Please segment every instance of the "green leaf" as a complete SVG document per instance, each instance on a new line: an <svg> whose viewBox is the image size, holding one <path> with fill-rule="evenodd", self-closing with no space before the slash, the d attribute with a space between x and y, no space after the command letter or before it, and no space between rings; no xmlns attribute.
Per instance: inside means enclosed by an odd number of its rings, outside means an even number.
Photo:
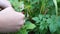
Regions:
<svg viewBox="0 0 60 34"><path fill-rule="evenodd" d="M60 16L58 16L57 19L57 21L56 21L59 27L60 27Z"/></svg>
<svg viewBox="0 0 60 34"><path fill-rule="evenodd" d="M50 17L49 19L48 17L47 22L49 24L53 23L53 21Z"/></svg>
<svg viewBox="0 0 60 34"><path fill-rule="evenodd" d="M47 19L51 16L47 14L46 17Z"/></svg>
<svg viewBox="0 0 60 34"><path fill-rule="evenodd" d="M56 19L56 15L51 15L51 19L54 20Z"/></svg>
<svg viewBox="0 0 60 34"><path fill-rule="evenodd" d="M53 1L51 0L47 0L46 7L50 7L53 6Z"/></svg>
<svg viewBox="0 0 60 34"><path fill-rule="evenodd" d="M20 6L19 4L20 8L20 11L24 10L24 2L22 1L20 1Z"/></svg>
<svg viewBox="0 0 60 34"><path fill-rule="evenodd" d="M34 4L40 0L33 0L32 2L31 0L31 4Z"/></svg>
<svg viewBox="0 0 60 34"><path fill-rule="evenodd" d="M57 2L60 2L60 0L57 0Z"/></svg>
<svg viewBox="0 0 60 34"><path fill-rule="evenodd" d="M34 29L36 26L32 23L29 21L28 21L25 23L26 29Z"/></svg>
<svg viewBox="0 0 60 34"><path fill-rule="evenodd" d="M28 31L26 29L22 29L15 34L28 34Z"/></svg>
<svg viewBox="0 0 60 34"><path fill-rule="evenodd" d="M57 31L57 27L58 29L56 22L55 24L51 23L49 26L50 32L55 33L53 32Z"/></svg>
<svg viewBox="0 0 60 34"><path fill-rule="evenodd" d="M44 21L42 21L41 20L40 27L39 26L40 30L42 30L47 29L48 25L49 24Z"/></svg>
<svg viewBox="0 0 60 34"><path fill-rule="evenodd" d="M39 15L39 19L42 20L43 16L44 15Z"/></svg>
<svg viewBox="0 0 60 34"><path fill-rule="evenodd" d="M35 21L38 21L40 19L37 17L31 18Z"/></svg>
<svg viewBox="0 0 60 34"><path fill-rule="evenodd" d="M39 23L40 21L38 17L33 17L35 18L31 18L35 21L37 22L35 23Z"/></svg>
<svg viewBox="0 0 60 34"><path fill-rule="evenodd" d="M45 27L42 25L40 25L40 30L44 30Z"/></svg>

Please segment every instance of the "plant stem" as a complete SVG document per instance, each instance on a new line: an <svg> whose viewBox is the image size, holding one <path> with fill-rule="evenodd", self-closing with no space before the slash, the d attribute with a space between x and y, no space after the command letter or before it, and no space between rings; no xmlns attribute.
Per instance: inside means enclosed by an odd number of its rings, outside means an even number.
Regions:
<svg viewBox="0 0 60 34"><path fill-rule="evenodd" d="M53 0L54 4L55 4L56 16L58 16L58 10L57 1L55 0Z"/></svg>

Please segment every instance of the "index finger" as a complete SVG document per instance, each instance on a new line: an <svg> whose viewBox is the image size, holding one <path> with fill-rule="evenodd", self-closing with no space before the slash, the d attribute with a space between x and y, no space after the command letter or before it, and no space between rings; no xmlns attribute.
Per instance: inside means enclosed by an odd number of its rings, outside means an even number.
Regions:
<svg viewBox="0 0 60 34"><path fill-rule="evenodd" d="M10 2L7 0L0 0L0 6L6 8L4 7L8 7L11 6Z"/></svg>

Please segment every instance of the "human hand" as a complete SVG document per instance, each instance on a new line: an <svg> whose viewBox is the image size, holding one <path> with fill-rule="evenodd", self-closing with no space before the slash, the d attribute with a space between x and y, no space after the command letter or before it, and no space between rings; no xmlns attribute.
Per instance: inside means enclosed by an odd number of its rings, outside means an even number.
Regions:
<svg viewBox="0 0 60 34"><path fill-rule="evenodd" d="M1 2L3 0L0 0L1 3L0 3L0 6L2 6L4 9L0 11L0 32L15 32L20 29L24 23L24 15L22 13L17 12L11 7L10 3L7 2L6 0L5 0L6 2L5 4ZM5 5L6 3L8 3L7 5ZM5 6L4 5L5 5Z"/></svg>
<svg viewBox="0 0 60 34"><path fill-rule="evenodd" d="M10 2L7 0L0 0L0 7L1 7L5 8L11 6Z"/></svg>

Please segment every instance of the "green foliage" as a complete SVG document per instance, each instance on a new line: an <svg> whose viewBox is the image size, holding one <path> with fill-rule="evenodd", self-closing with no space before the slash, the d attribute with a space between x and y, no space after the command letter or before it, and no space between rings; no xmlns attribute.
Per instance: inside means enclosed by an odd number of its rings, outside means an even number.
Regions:
<svg viewBox="0 0 60 34"><path fill-rule="evenodd" d="M34 29L36 26L32 23L28 21L28 22L25 23L26 30L27 29Z"/></svg>
<svg viewBox="0 0 60 34"><path fill-rule="evenodd" d="M17 11L20 12L24 9L24 2L22 1L19 2L18 0L10 0L11 3L13 8Z"/></svg>
<svg viewBox="0 0 60 34"><path fill-rule="evenodd" d="M10 0L11 3L13 8L18 12L24 12L26 14L24 14L26 17L26 21L22 28L17 32L14 34L60 34L60 0Z"/></svg>

